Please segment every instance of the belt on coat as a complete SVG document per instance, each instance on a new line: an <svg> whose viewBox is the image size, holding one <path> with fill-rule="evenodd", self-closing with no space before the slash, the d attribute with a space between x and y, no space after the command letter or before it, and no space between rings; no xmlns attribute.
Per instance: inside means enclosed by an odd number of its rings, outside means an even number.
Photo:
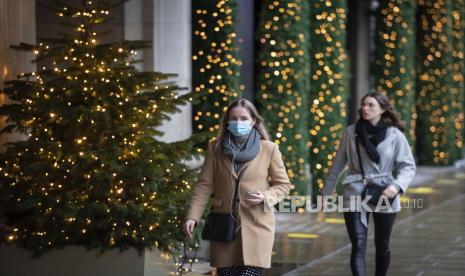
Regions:
<svg viewBox="0 0 465 276"><path fill-rule="evenodd" d="M353 174L355 175L350 175L346 176L343 182L343 184L347 184L355 182L360 181L363 183L363 176L360 174ZM365 175L366 180L372 180L377 178L388 177L392 178L392 172L383 172L385 173L371 174ZM363 207L360 211L361 213L361 217L360 215L361 222L367 229L368 227L368 223L366 211Z"/></svg>
<svg viewBox="0 0 465 276"><path fill-rule="evenodd" d="M355 182L363 181L363 176L360 174L352 174L354 175L349 175L345 177L343 182L341 183L343 184L347 184ZM391 177L392 179L392 172L383 172L385 173L369 174L365 175L366 180L373 180L377 178L386 177Z"/></svg>

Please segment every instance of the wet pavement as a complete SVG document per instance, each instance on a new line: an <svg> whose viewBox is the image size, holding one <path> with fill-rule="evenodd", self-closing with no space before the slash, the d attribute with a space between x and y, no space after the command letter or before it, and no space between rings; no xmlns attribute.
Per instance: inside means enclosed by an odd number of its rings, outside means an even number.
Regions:
<svg viewBox="0 0 465 276"><path fill-rule="evenodd" d="M419 167L414 181L405 194L401 198L402 210L397 216L390 241L391 255L391 262L388 275L404 276L448 275L452 276L465 275L465 169L456 169L452 167L441 168ZM264 271L263 276L329 275L336 276L351 275L349 260L351 248L345 227L342 213L309 213L276 213L276 234L272 262L272 268ZM370 217L367 256L367 275L374 275L375 263L374 259L375 253L373 238L374 228ZM196 265L196 271L186 275L216 275L214 270L209 267L207 260L202 260Z"/></svg>
<svg viewBox="0 0 465 276"><path fill-rule="evenodd" d="M430 179L422 179L410 187L401 199L403 210L398 214L391 238L391 263L388 275L465 275L465 170L448 170L426 169L422 175L432 174ZM275 242L272 268L265 271L264 276L285 275L351 275L349 261L351 248L346 231L342 213L290 213L286 214L280 213L277 217L276 228L277 232ZM367 275L374 275L374 261L373 224L370 222L367 253Z"/></svg>

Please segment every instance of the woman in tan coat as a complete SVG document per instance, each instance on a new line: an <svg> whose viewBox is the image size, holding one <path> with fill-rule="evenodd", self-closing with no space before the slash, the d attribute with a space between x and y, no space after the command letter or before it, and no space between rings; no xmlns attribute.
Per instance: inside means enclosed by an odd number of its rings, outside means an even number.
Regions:
<svg viewBox="0 0 465 276"><path fill-rule="evenodd" d="M271 257L274 238L275 220L272 206L284 198L293 187L290 183L277 145L272 142L264 126L263 120L252 103L245 99L239 99L230 104L223 117L219 137L210 142L202 170L197 183L193 189L191 202L184 226L184 231L191 237L194 228L200 219L210 199L212 200L212 212L219 213L233 213L238 222L235 239L231 242L210 241L210 262L212 267L217 267L218 275L261 275L262 269L271 267ZM237 209L233 210L234 190L238 179Z"/></svg>

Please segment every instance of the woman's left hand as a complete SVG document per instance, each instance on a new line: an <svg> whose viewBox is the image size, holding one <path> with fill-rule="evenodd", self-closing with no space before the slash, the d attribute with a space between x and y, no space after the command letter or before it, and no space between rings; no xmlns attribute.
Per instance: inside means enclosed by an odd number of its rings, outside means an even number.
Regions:
<svg viewBox="0 0 465 276"><path fill-rule="evenodd" d="M398 193L399 192L399 188L395 185L391 184L383 191L383 194L389 198L391 198L395 197Z"/></svg>
<svg viewBox="0 0 465 276"><path fill-rule="evenodd" d="M251 205L255 205L259 204L264 201L265 197L263 193L259 191L257 191L253 193L248 194L251 195L247 197L246 200L246 204Z"/></svg>

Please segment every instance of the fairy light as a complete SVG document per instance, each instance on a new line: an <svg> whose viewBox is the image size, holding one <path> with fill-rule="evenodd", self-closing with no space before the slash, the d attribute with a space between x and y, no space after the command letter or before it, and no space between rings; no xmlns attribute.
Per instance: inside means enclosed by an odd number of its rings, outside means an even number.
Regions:
<svg viewBox="0 0 465 276"><path fill-rule="evenodd" d="M348 92L348 72L349 68L348 57L345 51L347 10L345 1L325 0L313 1L310 9L312 13L312 33L311 42L312 46L311 69L310 116L309 120L310 124L309 128L310 140L308 144L310 152L311 171L313 178L313 190L318 191L322 186L331 166L344 129L347 115L346 101Z"/></svg>
<svg viewBox="0 0 465 276"><path fill-rule="evenodd" d="M452 18L453 30L452 34L453 40L452 52L453 60L453 67L454 71L452 75L452 84L454 84L454 88L450 94L452 97L452 102L450 107L451 111L451 128L454 134L454 141L452 146L451 159L456 160L462 159L464 135L465 109L465 41L465 1L460 0L458 1L453 1L452 12Z"/></svg>
<svg viewBox="0 0 465 276"><path fill-rule="evenodd" d="M305 172L305 168L308 163L307 134L307 120L310 71L309 43L310 35L310 22L308 17L309 7L308 2L303 0L283 1L270 0L262 2L262 11L260 15L257 39L259 46L257 58L258 73L257 78L257 103L261 114L264 118L271 136L275 143L279 144L291 183L296 187L295 193L307 194L306 188L308 183Z"/></svg>
<svg viewBox="0 0 465 276"><path fill-rule="evenodd" d="M386 1L380 1L379 4L376 27L375 64L374 69L376 91L386 94L395 106L405 124L406 130L406 135L412 148L415 149L416 125L416 117L417 119L415 100L416 93L415 88L416 75L415 70L415 54L416 48L415 44L416 14L416 1L400 0L390 0Z"/></svg>
<svg viewBox="0 0 465 276"><path fill-rule="evenodd" d="M218 1L195 1L192 3L193 17L193 54L192 58L193 74L193 88L194 92L200 95L200 103L193 105L193 127L195 131L207 131L214 134L219 130L219 120L229 103L234 99L240 96L241 92L241 87L239 83L239 68L241 64L237 57L238 50L234 25L235 27L236 0L220 0Z"/></svg>
<svg viewBox="0 0 465 276"><path fill-rule="evenodd" d="M418 157L421 164L448 165L461 157L461 150L463 146L463 112L464 98L463 75L464 66L463 59L464 52L463 31L464 21L463 17L464 5L463 1L454 1L450 3L443 0L435 1L420 0L418 4L419 15L418 30L421 40L419 44L418 91L418 135L423 138L418 140L419 146Z"/></svg>

